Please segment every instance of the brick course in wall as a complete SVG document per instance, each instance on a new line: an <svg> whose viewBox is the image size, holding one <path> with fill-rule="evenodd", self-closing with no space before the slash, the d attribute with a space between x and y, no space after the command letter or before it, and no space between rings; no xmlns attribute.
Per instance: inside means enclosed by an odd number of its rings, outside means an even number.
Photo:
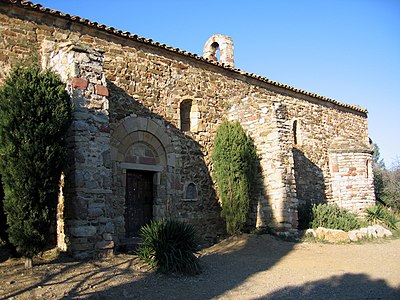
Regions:
<svg viewBox="0 0 400 300"><path fill-rule="evenodd" d="M239 120L246 131L254 140L260 159L260 192L252 205L248 225L253 228L269 226L283 232L296 233L298 221L297 207L302 203L336 202L349 209L360 210L374 203L371 173L368 168L371 156L368 137L366 110L293 88L180 51L172 50L166 46L106 30L104 27L35 8L29 5L21 5L2 0L0 4L0 84L12 65L37 53L44 67L50 67L57 71L65 82L75 105L74 120L70 132L71 162L65 175L64 202L65 233L70 242L70 251L79 256L108 255L126 240L124 212L126 191L126 173L130 170L144 170L153 174L153 218L173 217L194 224L203 241L212 241L215 237L224 233L217 196L211 176L211 155L215 131L223 119ZM181 103L190 100L191 110L187 115L192 123L190 130L182 128L183 120ZM191 182L196 186L196 197L188 200L184 192ZM357 147L350 141L358 141Z"/></svg>

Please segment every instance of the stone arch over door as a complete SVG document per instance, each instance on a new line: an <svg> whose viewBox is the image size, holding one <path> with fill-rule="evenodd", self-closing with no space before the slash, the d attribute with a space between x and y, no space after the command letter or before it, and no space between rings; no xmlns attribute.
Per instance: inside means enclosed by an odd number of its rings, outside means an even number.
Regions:
<svg viewBox="0 0 400 300"><path fill-rule="evenodd" d="M172 214L172 202L174 191L171 185L176 169L175 162L176 162L173 144L167 133L167 129L162 120L140 117L128 116L115 125L114 129L111 134L111 157L113 177L112 180L112 188L114 196L113 206L112 210L115 217L115 233L120 242L126 237L126 226L127 222L125 214L126 207L125 203L127 186L127 174L138 173L150 174L152 179L152 191L153 195L152 200L153 209L152 214L154 219L158 219Z"/></svg>

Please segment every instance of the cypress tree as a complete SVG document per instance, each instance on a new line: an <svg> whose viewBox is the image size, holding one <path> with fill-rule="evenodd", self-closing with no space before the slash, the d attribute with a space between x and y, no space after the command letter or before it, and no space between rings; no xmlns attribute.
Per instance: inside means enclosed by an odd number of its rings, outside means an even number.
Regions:
<svg viewBox="0 0 400 300"><path fill-rule="evenodd" d="M212 156L213 166L213 175L216 182L219 196L222 208L221 215L225 219L227 232L230 234L240 233L245 226L249 211L251 199L256 187L257 161L256 151L252 139L246 135L239 122L232 122L225 121L217 128Z"/></svg>
<svg viewBox="0 0 400 300"><path fill-rule="evenodd" d="M32 64L26 67L16 67L6 79L4 84L0 89L0 168L4 189L4 207L7 217L9 240L16 248L18 252L27 258L28 266L32 261L32 257L44 249L52 220L55 220L55 212L57 203L58 185L61 172L67 157L67 150L65 140L67 130L71 122L72 112L69 94L65 90L65 86L55 74L48 70L42 72L38 64Z"/></svg>

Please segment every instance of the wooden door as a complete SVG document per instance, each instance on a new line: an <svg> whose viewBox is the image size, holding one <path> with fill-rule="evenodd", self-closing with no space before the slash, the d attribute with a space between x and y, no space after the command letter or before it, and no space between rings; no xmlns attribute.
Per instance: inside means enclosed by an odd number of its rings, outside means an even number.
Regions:
<svg viewBox="0 0 400 300"><path fill-rule="evenodd" d="M152 219L153 215L153 173L149 172L128 170L126 176L126 196L125 223L126 237L129 238L134 237L138 237L142 226L149 223Z"/></svg>

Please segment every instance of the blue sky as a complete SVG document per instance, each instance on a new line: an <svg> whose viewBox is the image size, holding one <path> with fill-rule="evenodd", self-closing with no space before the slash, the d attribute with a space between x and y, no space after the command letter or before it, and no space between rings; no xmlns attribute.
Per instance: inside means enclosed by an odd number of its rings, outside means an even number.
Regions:
<svg viewBox="0 0 400 300"><path fill-rule="evenodd" d="M235 51L235 67L305 90L329 97L344 103L356 104L369 110L369 136L379 145L381 156L388 167L400 158L400 98L398 90L400 86L400 0L221 0L217 1L161 0L56 0L32 1L48 7L79 16L123 30L200 55L205 42L215 32L233 37Z"/></svg>

